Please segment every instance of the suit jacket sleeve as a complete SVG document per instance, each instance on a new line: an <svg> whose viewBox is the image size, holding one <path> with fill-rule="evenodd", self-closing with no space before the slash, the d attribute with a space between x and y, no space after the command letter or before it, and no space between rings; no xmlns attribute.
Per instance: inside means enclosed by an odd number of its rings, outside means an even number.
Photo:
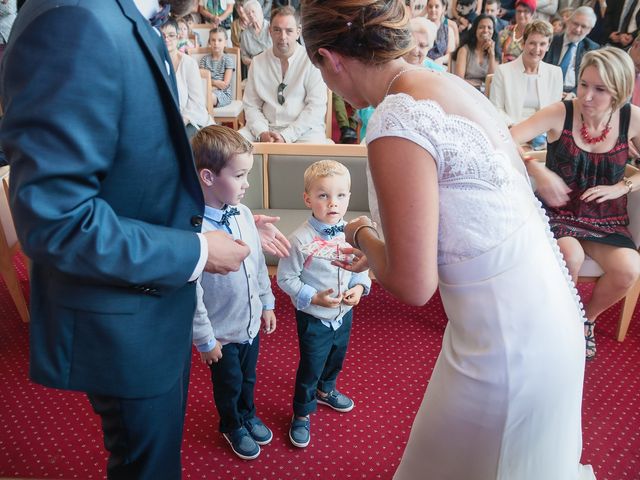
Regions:
<svg viewBox="0 0 640 480"><path fill-rule="evenodd" d="M153 285L161 290L178 288L186 283L198 260L200 248L197 235L191 231L177 229L170 226L118 215L102 192L103 183L117 166L126 133L118 127L127 106L122 100L125 88L157 88L153 85L124 86L122 71L128 67L120 63L123 57L113 37L89 9L65 6L51 9L35 18L14 43L10 65L5 62L2 89L5 112L0 139L11 164L11 200L18 234L26 254L36 262L48 265L64 273L96 283L120 286ZM168 132L149 131L149 135L168 135ZM154 171L150 168L148 179L139 181L153 181Z"/></svg>

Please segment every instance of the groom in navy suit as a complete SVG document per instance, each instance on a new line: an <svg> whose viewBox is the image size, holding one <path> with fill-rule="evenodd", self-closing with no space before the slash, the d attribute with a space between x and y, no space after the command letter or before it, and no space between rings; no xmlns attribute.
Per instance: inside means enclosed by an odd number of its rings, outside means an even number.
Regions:
<svg viewBox="0 0 640 480"><path fill-rule="evenodd" d="M0 130L0 141L11 166L11 205L23 250L32 259L31 284L30 378L46 386L87 392L95 411L101 415L106 449L110 451L108 478L177 479L181 476L180 451L190 360L192 319L195 306L195 280L204 269L217 274L237 270L250 249L225 234L199 234L204 203L179 109L175 75L160 34L148 21L166 16L167 10L153 0L28 0L20 12L5 52L0 79L0 93L5 113ZM192 10L193 0L170 0L177 15Z"/></svg>

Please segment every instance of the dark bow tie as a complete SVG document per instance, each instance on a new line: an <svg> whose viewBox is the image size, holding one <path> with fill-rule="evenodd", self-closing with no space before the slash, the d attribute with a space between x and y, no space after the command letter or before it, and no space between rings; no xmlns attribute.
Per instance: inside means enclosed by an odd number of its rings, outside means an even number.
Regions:
<svg viewBox="0 0 640 480"><path fill-rule="evenodd" d="M221 218L217 223L218 223L227 227L229 227L229 218L231 217L239 214L239 210L237 208L233 207L228 207L224 212Z"/></svg>
<svg viewBox="0 0 640 480"><path fill-rule="evenodd" d="M168 20L170 11L170 5L166 3L163 8L153 15L149 20L152 26L156 28L160 28Z"/></svg>
<svg viewBox="0 0 640 480"><path fill-rule="evenodd" d="M333 226L325 228L321 231L325 234L330 236L334 236L340 233L344 232L344 225L333 225Z"/></svg>

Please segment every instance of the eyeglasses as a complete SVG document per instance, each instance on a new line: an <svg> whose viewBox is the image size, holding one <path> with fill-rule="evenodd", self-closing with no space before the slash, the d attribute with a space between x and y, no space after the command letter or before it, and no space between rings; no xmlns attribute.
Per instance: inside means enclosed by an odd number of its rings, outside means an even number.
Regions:
<svg viewBox="0 0 640 480"><path fill-rule="evenodd" d="M287 85L283 83L278 84L277 95L277 100L279 104L279 105L283 105L285 101L284 93L283 92Z"/></svg>
<svg viewBox="0 0 640 480"><path fill-rule="evenodd" d="M164 39L173 39L177 38L177 34L175 33L167 33L169 34L162 33L163 40Z"/></svg>

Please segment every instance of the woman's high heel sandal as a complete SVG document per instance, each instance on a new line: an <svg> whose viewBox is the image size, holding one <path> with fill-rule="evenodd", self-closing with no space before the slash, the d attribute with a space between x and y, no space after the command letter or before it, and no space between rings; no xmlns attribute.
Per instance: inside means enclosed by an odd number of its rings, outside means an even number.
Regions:
<svg viewBox="0 0 640 480"><path fill-rule="evenodd" d="M591 360L595 357L596 353L596 346L594 332L594 328L595 322L584 321L584 326L585 327L584 331L586 347L586 360Z"/></svg>

